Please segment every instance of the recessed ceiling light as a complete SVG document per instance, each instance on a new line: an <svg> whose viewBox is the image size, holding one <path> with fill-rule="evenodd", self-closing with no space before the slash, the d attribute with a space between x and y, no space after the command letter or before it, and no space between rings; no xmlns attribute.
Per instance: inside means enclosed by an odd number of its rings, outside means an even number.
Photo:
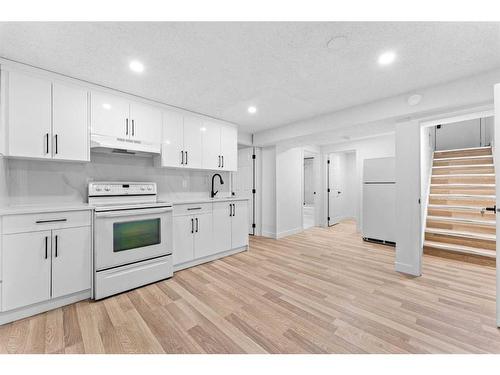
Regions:
<svg viewBox="0 0 500 375"><path fill-rule="evenodd" d="M205 132L206 132L207 128L206 130L206 127L202 127L201 126L200 131Z"/></svg>
<svg viewBox="0 0 500 375"><path fill-rule="evenodd" d="M257 112L257 108L254 106L249 106L247 110L248 110L248 113L253 114L255 114Z"/></svg>
<svg viewBox="0 0 500 375"><path fill-rule="evenodd" d="M103 103L102 106L104 109L109 110L111 109L111 105L108 103Z"/></svg>
<svg viewBox="0 0 500 375"><path fill-rule="evenodd" d="M142 73L144 70L144 66L141 62L137 60L134 60L130 62L129 67L131 70L137 73Z"/></svg>
<svg viewBox="0 0 500 375"><path fill-rule="evenodd" d="M396 58L396 55L394 51L388 51L381 54L378 59L378 63L381 65L388 65L394 62Z"/></svg>
<svg viewBox="0 0 500 375"><path fill-rule="evenodd" d="M407 100L407 102L410 106L414 106L419 104L420 103L422 99L422 95L418 94L413 94L415 95L411 95Z"/></svg>

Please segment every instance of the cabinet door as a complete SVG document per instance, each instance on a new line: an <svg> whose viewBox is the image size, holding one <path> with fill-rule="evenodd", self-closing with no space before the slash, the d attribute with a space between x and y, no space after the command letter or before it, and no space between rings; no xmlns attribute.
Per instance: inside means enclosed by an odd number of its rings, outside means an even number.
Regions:
<svg viewBox="0 0 500 375"><path fill-rule="evenodd" d="M166 167L179 167L183 165L182 163L183 141L183 134L184 120L182 114L172 111L165 111L163 114L163 128L162 145L161 166Z"/></svg>
<svg viewBox="0 0 500 375"><path fill-rule="evenodd" d="M74 86L68 86L57 83L53 84L53 120L52 143L52 154L54 159L59 159L81 161L90 161L89 152L88 94L87 90Z"/></svg>
<svg viewBox="0 0 500 375"><path fill-rule="evenodd" d="M173 234L174 238L173 257L173 264L176 265L190 261L194 259L194 218L191 216L178 216L173 218Z"/></svg>
<svg viewBox="0 0 500 375"><path fill-rule="evenodd" d="M18 73L8 72L7 103L8 149L8 154L11 156L41 158L51 158L50 140L51 126L51 95L52 85L50 81Z"/></svg>
<svg viewBox="0 0 500 375"><path fill-rule="evenodd" d="M205 121L203 126L205 130L202 131L202 168L216 170L221 169L222 164L220 140L221 140L221 128L219 124L214 122Z"/></svg>
<svg viewBox="0 0 500 375"><path fill-rule="evenodd" d="M80 227L55 230L52 231L52 298L55 298L90 289L91 285L91 238L90 227Z"/></svg>
<svg viewBox="0 0 500 375"><path fill-rule="evenodd" d="M194 255L196 259L204 257L216 253L214 250L213 239L213 228L212 215L209 213L205 214L195 215L195 226L194 249Z"/></svg>
<svg viewBox="0 0 500 375"><path fill-rule="evenodd" d="M155 107L135 102L131 102L130 107L130 138L141 141L154 143L158 143L161 141L162 115L160 110Z"/></svg>
<svg viewBox="0 0 500 375"><path fill-rule="evenodd" d="M3 246L2 269L3 276L2 289L2 302L3 310L5 311L30 305L50 299L51 255L51 231L43 231L18 234L3 235Z"/></svg>
<svg viewBox="0 0 500 375"><path fill-rule="evenodd" d="M91 95L91 106L92 112L91 130L92 134L96 134L124 138L128 138L131 131L131 124L129 120L129 102L121 97L116 96L95 91Z"/></svg>
<svg viewBox="0 0 500 375"><path fill-rule="evenodd" d="M214 253L230 250L231 248L231 209L230 202L218 202L213 204L213 234L214 240L213 245Z"/></svg>
<svg viewBox="0 0 500 375"><path fill-rule="evenodd" d="M204 127L202 119L199 117L190 115L184 116L184 150L187 154L187 158L186 168L194 168L201 169L202 165L202 134Z"/></svg>
<svg viewBox="0 0 500 375"><path fill-rule="evenodd" d="M233 213L231 227L232 249L242 247L248 245L248 212L247 201L234 201L233 204Z"/></svg>
<svg viewBox="0 0 500 375"><path fill-rule="evenodd" d="M223 170L233 171L237 171L237 156L238 152L237 147L237 129L232 126L221 126L221 153L223 157Z"/></svg>

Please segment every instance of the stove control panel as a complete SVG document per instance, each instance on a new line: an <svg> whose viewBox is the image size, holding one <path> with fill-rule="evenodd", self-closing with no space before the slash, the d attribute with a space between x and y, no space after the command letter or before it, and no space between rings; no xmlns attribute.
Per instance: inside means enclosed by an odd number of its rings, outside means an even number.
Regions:
<svg viewBox="0 0 500 375"><path fill-rule="evenodd" d="M88 193L89 197L98 196L115 196L138 195L157 195L157 188L156 183L152 182L90 182L88 188Z"/></svg>

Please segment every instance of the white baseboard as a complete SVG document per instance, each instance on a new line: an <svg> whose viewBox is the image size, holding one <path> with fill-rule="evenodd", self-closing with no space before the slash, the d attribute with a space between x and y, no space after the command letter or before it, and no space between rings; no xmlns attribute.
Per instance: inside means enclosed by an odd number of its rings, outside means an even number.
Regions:
<svg viewBox="0 0 500 375"><path fill-rule="evenodd" d="M420 272L417 268L410 264L395 262L395 271L414 276L421 276Z"/></svg>
<svg viewBox="0 0 500 375"><path fill-rule="evenodd" d="M302 227L298 227L298 228L293 229L277 233L276 236L277 240L278 239L295 234L302 232L304 230Z"/></svg>
<svg viewBox="0 0 500 375"><path fill-rule="evenodd" d="M275 232L265 231L263 229L262 234L262 236L265 237L267 237L275 239L277 238Z"/></svg>
<svg viewBox="0 0 500 375"><path fill-rule="evenodd" d="M208 262L228 256L233 255L240 252L247 251L249 246L244 246L242 247L222 252L205 257L186 262L180 264L174 265L174 272L179 271L183 269L189 268L200 264Z"/></svg>
<svg viewBox="0 0 500 375"><path fill-rule="evenodd" d="M91 294L90 290L80 292L76 293L66 296L42 302L32 305L0 313L0 325L4 324L31 316L54 309L83 300L89 299Z"/></svg>

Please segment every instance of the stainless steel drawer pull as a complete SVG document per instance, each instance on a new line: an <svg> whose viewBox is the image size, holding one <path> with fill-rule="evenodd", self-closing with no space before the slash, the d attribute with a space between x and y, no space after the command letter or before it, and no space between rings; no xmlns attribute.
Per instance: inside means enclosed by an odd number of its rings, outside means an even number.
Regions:
<svg viewBox="0 0 500 375"><path fill-rule="evenodd" d="M189 211L194 210L199 210L203 208L201 207L191 207L186 209Z"/></svg>
<svg viewBox="0 0 500 375"><path fill-rule="evenodd" d="M37 220L36 223L37 224L49 223L56 222L65 222L68 220L65 218L61 218L63 219L55 219L41 220Z"/></svg>

